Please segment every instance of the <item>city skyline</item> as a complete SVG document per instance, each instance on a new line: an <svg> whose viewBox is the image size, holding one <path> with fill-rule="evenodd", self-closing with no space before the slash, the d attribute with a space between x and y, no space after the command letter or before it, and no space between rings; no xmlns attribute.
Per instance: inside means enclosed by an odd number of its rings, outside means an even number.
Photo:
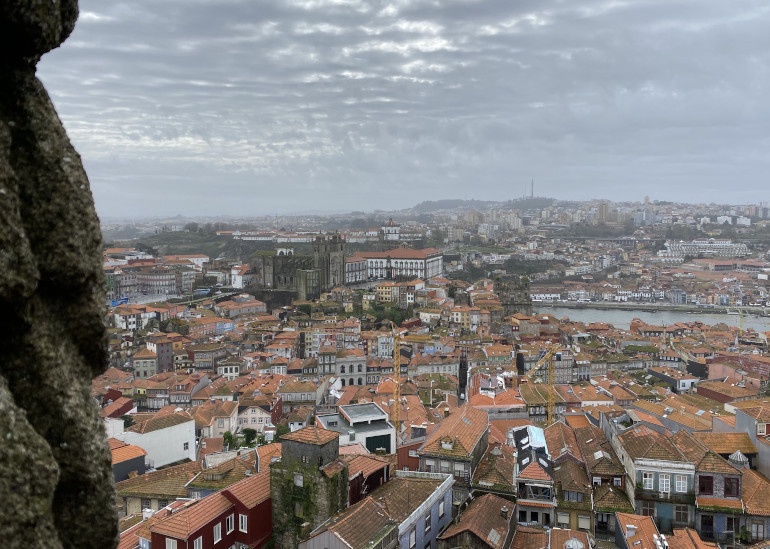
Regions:
<svg viewBox="0 0 770 549"><path fill-rule="evenodd" d="M80 21L69 41L43 58L38 71L89 173L100 216L229 215L393 209L440 198L508 199L528 194L533 176L536 194L571 200L596 198L642 200L645 195L675 201L756 203L764 199L768 113L762 106L767 89L768 8L749 0L733 3L701 2L697 14L680 4L657 1L630 4L594 1L573 6L555 2L444 2L439 9L429 2L301 1L258 7L251 3L98 3L82 1Z"/></svg>

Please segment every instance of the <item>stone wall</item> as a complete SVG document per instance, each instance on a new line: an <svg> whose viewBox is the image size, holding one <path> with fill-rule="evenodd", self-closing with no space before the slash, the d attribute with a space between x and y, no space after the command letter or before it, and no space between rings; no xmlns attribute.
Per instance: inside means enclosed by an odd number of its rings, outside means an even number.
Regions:
<svg viewBox="0 0 770 549"><path fill-rule="evenodd" d="M106 368L107 358L104 318L104 283L101 266L101 235L88 180L77 152L72 147L43 86L34 74L39 56L61 44L74 27L78 9L76 0L45 2L37 0L0 1L0 312L2 339L0 358L0 494L4 506L0 532L4 548L108 548L116 546L117 521L110 455L94 399L90 395L90 380Z"/></svg>

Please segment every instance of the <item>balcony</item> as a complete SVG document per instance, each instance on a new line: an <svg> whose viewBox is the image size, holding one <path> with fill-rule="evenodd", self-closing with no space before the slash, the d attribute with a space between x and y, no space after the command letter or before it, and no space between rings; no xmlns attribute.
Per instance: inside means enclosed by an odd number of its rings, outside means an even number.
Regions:
<svg viewBox="0 0 770 549"><path fill-rule="evenodd" d="M642 488L638 483L635 492L635 498L640 500L664 502L678 504L682 504L693 505L695 502L695 497L694 492L662 492L658 490L650 490Z"/></svg>

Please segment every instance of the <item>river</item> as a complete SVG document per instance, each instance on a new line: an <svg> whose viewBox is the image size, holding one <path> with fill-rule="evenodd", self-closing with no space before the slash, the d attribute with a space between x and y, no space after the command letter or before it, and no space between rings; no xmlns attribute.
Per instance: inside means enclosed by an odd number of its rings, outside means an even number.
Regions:
<svg viewBox="0 0 770 549"><path fill-rule="evenodd" d="M543 313L550 314L560 319L566 316L572 320L586 323L595 322L602 322L611 324L618 328L629 329L631 320L637 318L651 325L666 326L681 322L687 322L700 321L708 325L723 323L729 326L740 327L740 315L705 313L707 312L688 313L676 311L654 311L605 310L586 308L576 309L560 307L543 306L539 307L535 304L533 308L536 313ZM759 332L770 331L770 317L765 317L743 314L743 329L751 328Z"/></svg>

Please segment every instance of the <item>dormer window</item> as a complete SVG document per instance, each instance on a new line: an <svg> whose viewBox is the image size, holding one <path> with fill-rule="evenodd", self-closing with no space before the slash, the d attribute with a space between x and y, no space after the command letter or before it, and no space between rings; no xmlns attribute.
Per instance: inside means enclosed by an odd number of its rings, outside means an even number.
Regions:
<svg viewBox="0 0 770 549"><path fill-rule="evenodd" d="M441 445L442 449L447 450L452 450L453 448L453 441L449 440L445 440L441 442Z"/></svg>

